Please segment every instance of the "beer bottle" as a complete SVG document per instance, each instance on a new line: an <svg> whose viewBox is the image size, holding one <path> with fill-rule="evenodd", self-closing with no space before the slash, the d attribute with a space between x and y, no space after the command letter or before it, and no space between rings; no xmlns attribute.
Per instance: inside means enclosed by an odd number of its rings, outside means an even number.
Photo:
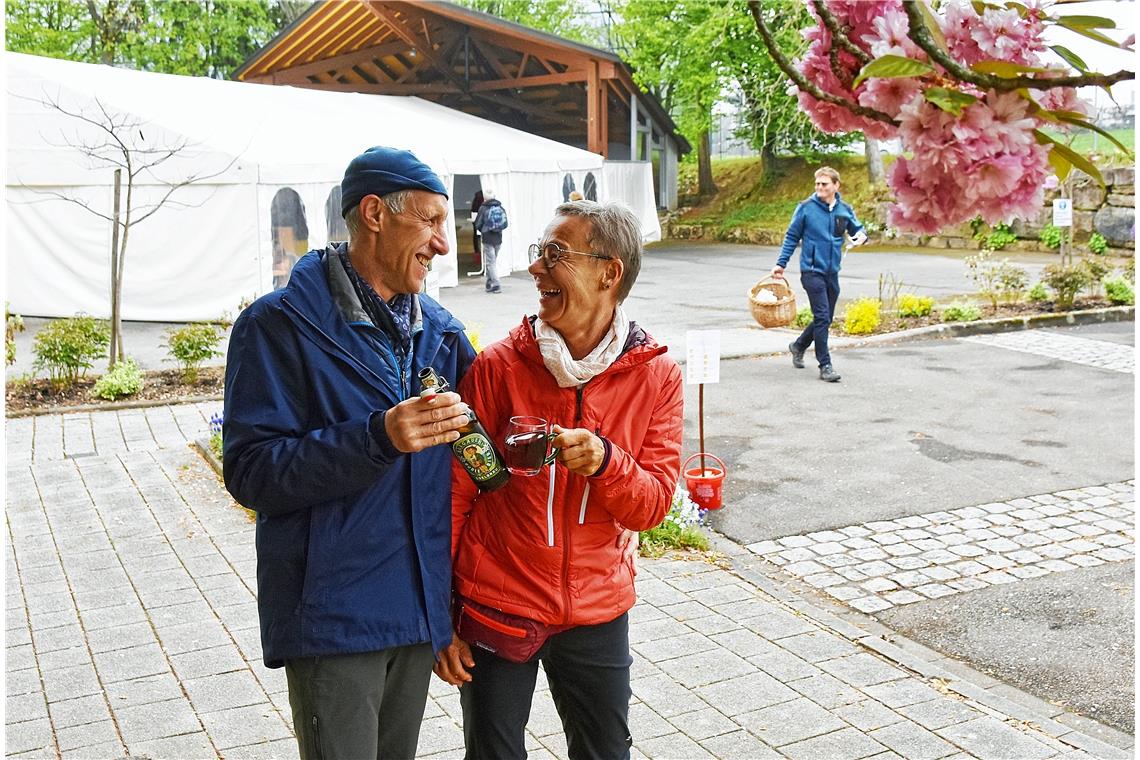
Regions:
<svg viewBox="0 0 1140 760"><path fill-rule="evenodd" d="M474 412L468 405L462 404L463 409L468 418L468 423L459 429L460 437L450 444L453 454L480 490L486 492L493 491L505 485L510 478L510 474L504 465L502 458ZM418 373L421 384L421 398L448 391L448 383L430 367L426 367Z"/></svg>

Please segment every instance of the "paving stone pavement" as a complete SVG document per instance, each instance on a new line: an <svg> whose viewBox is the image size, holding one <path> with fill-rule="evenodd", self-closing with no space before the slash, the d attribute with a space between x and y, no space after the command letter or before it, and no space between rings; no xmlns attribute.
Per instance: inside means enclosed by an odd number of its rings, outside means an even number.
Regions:
<svg viewBox="0 0 1140 760"><path fill-rule="evenodd" d="M993 346L1125 373L1134 374L1135 350L1133 346L1069 335L1040 329L966 337L960 339L970 342Z"/></svg>
<svg viewBox="0 0 1140 760"><path fill-rule="evenodd" d="M253 524L186 440L204 435L216 403L8 420L6 590L6 756L18 758L295 758L284 672L262 666L256 610ZM720 540L728 556L719 564L671 559L643 561L638 578L639 603L631 612L634 757L654 758L1114 758L1131 756L1129 736L1116 748L1087 735L1037 699L1004 700L943 667L936 652L919 656L888 641L870 617L863 627L835 616L756 572L760 557ZM458 691L434 678L420 739L420 757L462 758ZM567 750L549 691L541 677L526 737L531 758L565 757ZM1124 499L1110 487L1108 495L1080 493L1089 510L1115 508L1090 499Z"/></svg>
<svg viewBox="0 0 1140 760"><path fill-rule="evenodd" d="M753 553L858 610L869 613L930 598L937 598L1075 569L1134 559L1134 481L1059 491L1011 500L893 519L759 542L746 547Z"/></svg>

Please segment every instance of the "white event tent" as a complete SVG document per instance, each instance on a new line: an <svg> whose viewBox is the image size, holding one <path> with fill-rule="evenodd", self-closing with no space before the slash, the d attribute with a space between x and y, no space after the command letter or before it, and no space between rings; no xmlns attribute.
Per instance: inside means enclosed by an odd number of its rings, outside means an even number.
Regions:
<svg viewBox="0 0 1140 760"><path fill-rule="evenodd" d="M580 188L593 173L599 200L623 200L640 216L647 241L660 239L649 163L606 162L598 155L415 98L331 92L150 73L9 53L7 57L7 299L13 312L34 316L109 315L111 224L102 217L112 215L113 168L93 166L76 146L107 142L108 135L98 127L61 111L132 125L125 136L135 147L156 151L183 145L176 155L136 179L134 206L150 204L191 175L203 178L174 192L165 206L130 230L124 270L123 319L151 321L207 320L235 312L240 302L271 290L274 282L274 209L283 192L304 208L303 245L311 249L344 237L339 211L339 182L350 159L373 144L410 149L435 170L450 189L456 175L477 175L483 188L492 188L510 213L499 266L506 271L526 268L526 246L537 239L562 197L567 173ZM456 256L437 257L429 289L458 284ZM452 199L452 205L462 209L468 199Z"/></svg>

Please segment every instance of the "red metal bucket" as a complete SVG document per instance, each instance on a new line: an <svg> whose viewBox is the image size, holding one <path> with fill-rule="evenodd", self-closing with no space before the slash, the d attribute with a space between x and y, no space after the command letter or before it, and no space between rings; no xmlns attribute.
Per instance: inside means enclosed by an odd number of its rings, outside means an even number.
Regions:
<svg viewBox="0 0 1140 760"><path fill-rule="evenodd" d="M722 507L722 488L726 470L724 463L714 455L706 453L698 453L690 456L684 463L682 469L687 489L690 497L701 509L714 510ZM701 457L705 457L704 467L689 468L690 463Z"/></svg>

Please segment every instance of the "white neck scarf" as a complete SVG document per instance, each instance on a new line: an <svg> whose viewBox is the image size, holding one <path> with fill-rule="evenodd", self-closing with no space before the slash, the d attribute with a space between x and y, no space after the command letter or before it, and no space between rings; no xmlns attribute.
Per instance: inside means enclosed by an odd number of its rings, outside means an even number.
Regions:
<svg viewBox="0 0 1140 760"><path fill-rule="evenodd" d="M615 309L613 322L596 347L581 360L574 360L561 333L538 318L535 322L535 335L545 365L562 388L582 385L604 371L620 356L629 332L629 320L619 304Z"/></svg>

